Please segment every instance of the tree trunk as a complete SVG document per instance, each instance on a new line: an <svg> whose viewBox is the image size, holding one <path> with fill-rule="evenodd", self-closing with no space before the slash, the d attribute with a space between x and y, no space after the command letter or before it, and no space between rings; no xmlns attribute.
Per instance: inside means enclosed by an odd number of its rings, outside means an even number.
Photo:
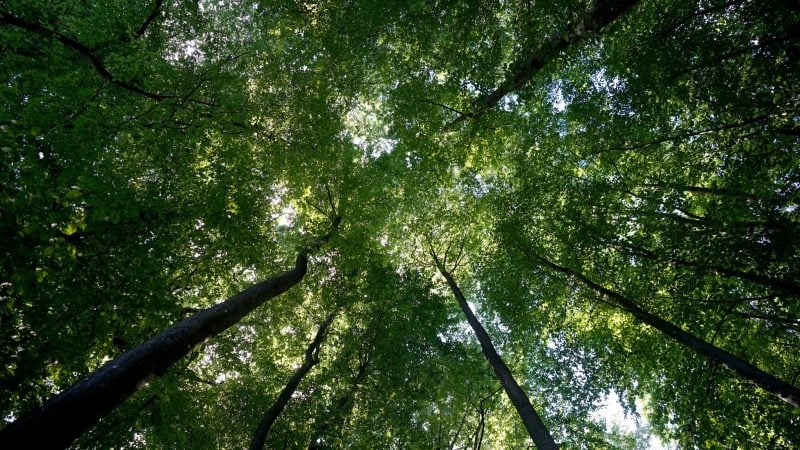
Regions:
<svg viewBox="0 0 800 450"><path fill-rule="evenodd" d="M517 410L531 438L539 450L549 450L558 448L550 433L532 406L528 397L520 387L507 367L497 352L488 334L482 326L470 308L465 298L450 273L439 265L439 271L445 278L466 317L468 322L478 338L483 352L499 379L505 391Z"/></svg>
<svg viewBox="0 0 800 450"><path fill-rule="evenodd" d="M169 367L207 339L216 335L233 325L254 309L291 288L305 277L308 263L307 252L315 250L328 240L337 227L341 219L336 217L330 230L297 255L294 268L252 286L221 303L201 311L173 325L151 339L124 353L40 406L4 428L0 432L0 449L53 449L66 447L136 391L155 378L162 375Z"/></svg>
<svg viewBox="0 0 800 450"><path fill-rule="evenodd" d="M313 340L306 349L305 354L304 362L294 373L280 393L277 399L269 409L263 416L253 436L249 449L252 450L259 450L263 449L267 437L272 426L279 416L303 379L306 375L319 361L319 353L320 347L335 316L335 311L329 314L324 322L320 326Z"/></svg>
<svg viewBox="0 0 800 450"><path fill-rule="evenodd" d="M538 46L528 51L511 64L509 71L504 80L495 90L484 95L475 100L471 110L460 115L444 127L446 131L452 129L466 119L476 119L495 106L503 97L527 84L544 66L572 44L593 33L599 31L636 4L639 0L598 0L590 9L579 15L563 30L556 32Z"/></svg>
<svg viewBox="0 0 800 450"><path fill-rule="evenodd" d="M349 414L353 406L353 399L359 387L363 382L368 372L367 370L369 365L368 361L359 365L358 371L347 392L338 399L331 414L327 417L322 419L313 434L309 444L309 450L318 450L326 448L330 448L330 446L323 443L324 438L331 426L345 419Z"/></svg>
<svg viewBox="0 0 800 450"><path fill-rule="evenodd" d="M536 254L535 258L552 269L576 279L613 302L622 309L630 313L641 322L651 326L710 360L717 363L721 364L749 382L758 386L792 406L800 407L800 389L785 382L742 359L697 337L673 324L647 311L628 298L619 293L610 290L594 282L575 270L558 265Z"/></svg>
<svg viewBox="0 0 800 450"><path fill-rule="evenodd" d="M156 336L113 360L25 416L0 431L0 447L5 449L20 448L62 448L67 446L123 401L154 378L161 375L173 364L205 340L230 327L251 311L268 300L284 292L299 282L307 272L307 257L301 253L297 258L293 269L255 285L218 304L177 323Z"/></svg>

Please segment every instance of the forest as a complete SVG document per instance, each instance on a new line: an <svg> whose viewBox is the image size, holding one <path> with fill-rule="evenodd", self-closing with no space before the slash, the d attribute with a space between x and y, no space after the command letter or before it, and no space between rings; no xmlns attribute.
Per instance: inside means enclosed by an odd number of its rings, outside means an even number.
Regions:
<svg viewBox="0 0 800 450"><path fill-rule="evenodd" d="M788 0L103 0L1 0L0 16L0 449L625 449L790 449L800 447L800 37L800 3Z"/></svg>

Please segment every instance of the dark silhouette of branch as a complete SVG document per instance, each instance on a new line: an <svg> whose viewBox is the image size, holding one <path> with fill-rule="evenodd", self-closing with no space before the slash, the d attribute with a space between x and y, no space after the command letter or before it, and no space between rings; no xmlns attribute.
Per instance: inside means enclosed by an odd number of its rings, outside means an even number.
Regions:
<svg viewBox="0 0 800 450"><path fill-rule="evenodd" d="M594 5L583 13L563 30L556 32L538 46L530 49L511 64L506 77L495 90L479 97L474 101L471 110L458 116L444 127L444 131L449 131L462 122L468 119L474 120L479 118L486 112L496 106L502 98L527 84L546 64L555 58L574 43L593 33L601 30L636 4L639 0L598 0Z"/></svg>
<svg viewBox="0 0 800 450"><path fill-rule="evenodd" d="M772 115L764 115L738 122L719 125L700 130L689 130L664 137L647 142L626 146L615 147L602 150L592 153L595 155L611 151L627 151L638 150L654 146L673 141L691 138L715 132L738 128L766 122Z"/></svg>
<svg viewBox="0 0 800 450"><path fill-rule="evenodd" d="M151 92L114 77L105 66L103 62L90 48L78 41L55 30L50 29L38 24L27 21L21 18L4 13L0 13L0 25L9 25L35 33L42 36L54 38L67 47L77 52L90 62L100 77L117 86L123 89L157 101L161 101L175 96L164 95Z"/></svg>
<svg viewBox="0 0 800 450"><path fill-rule="evenodd" d="M163 0L156 0L153 8L151 12L136 32L136 37L141 37L145 32L149 26L155 19L158 15L161 7L163 3Z"/></svg>

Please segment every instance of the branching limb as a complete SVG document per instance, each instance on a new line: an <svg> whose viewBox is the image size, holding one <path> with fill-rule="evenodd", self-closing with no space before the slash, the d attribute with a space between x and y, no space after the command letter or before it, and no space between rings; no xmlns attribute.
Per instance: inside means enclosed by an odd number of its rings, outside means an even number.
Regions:
<svg viewBox="0 0 800 450"><path fill-rule="evenodd" d="M305 203L307 204L317 211L318 212L330 220L332 219L328 211L325 211L324 209L317 205L312 201L306 198Z"/></svg>
<svg viewBox="0 0 800 450"><path fill-rule="evenodd" d="M461 266L463 259L466 255L465 249L465 245L467 240L467 235L465 232L460 242L458 252L452 270L454 272Z"/></svg>
<svg viewBox="0 0 800 450"><path fill-rule="evenodd" d="M88 47L76 40L59 32L0 11L0 25L7 25L12 26L38 34L42 36L53 38L80 54L90 62L100 77L121 88L130 92L135 93L159 102L166 99L175 97L150 92L121 80L114 77L108 70L100 58Z"/></svg>
<svg viewBox="0 0 800 450"><path fill-rule="evenodd" d="M324 186L327 196L327 198L333 214L333 216L337 216L338 214L335 202L334 201L332 193L327 183L325 183Z"/></svg>
<svg viewBox="0 0 800 450"><path fill-rule="evenodd" d="M160 12L161 7L163 3L163 0L156 0L153 8L148 16L142 24L136 31L136 38L142 37L147 29L150 25L156 18Z"/></svg>
<svg viewBox="0 0 800 450"><path fill-rule="evenodd" d="M510 66L505 78L496 89L477 98L473 103L471 110L458 116L444 127L444 131L450 131L464 121L477 119L493 108L507 95L523 87L548 63L554 59L574 43L584 39L587 35L599 31L636 4L639 0L597 0L589 9L581 12L579 16L562 30L555 33L535 48L531 48L517 58Z"/></svg>
<svg viewBox="0 0 800 450"><path fill-rule="evenodd" d="M426 99L422 99L424 100L420 100L420 102L427 103L432 105L441 107L442 108L463 116L463 115L467 113L453 108L447 105L434 101Z"/></svg>

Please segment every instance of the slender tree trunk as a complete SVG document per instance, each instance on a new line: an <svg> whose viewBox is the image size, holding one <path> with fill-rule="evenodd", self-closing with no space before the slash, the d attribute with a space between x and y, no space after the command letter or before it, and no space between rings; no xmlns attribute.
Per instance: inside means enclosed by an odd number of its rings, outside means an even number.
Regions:
<svg viewBox="0 0 800 450"><path fill-rule="evenodd" d="M601 30L636 4L639 0L597 0L590 9L578 14L565 28L555 33L536 47L529 50L512 63L504 80L495 90L484 95L475 100L470 111L461 114L445 126L445 130L451 129L466 119L476 119L495 106L503 97L527 84L548 62L552 60L574 43L593 33Z"/></svg>
<svg viewBox="0 0 800 450"><path fill-rule="evenodd" d="M205 340L218 334L236 323L255 308L286 291L302 280L307 271L307 252L315 250L328 240L337 227L341 219L337 217L328 233L318 239L306 250L300 252L296 259L294 268L259 283L210 308L201 311L171 326L156 336L121 355L0 431L0 448L5 450L16 449L53 449L66 447L131 395L156 377L160 376L172 365Z"/></svg>
<svg viewBox="0 0 800 450"><path fill-rule="evenodd" d="M443 267L439 265L439 271L445 278L466 317L468 322L478 338L483 352L499 379L505 391L517 410L531 438L539 450L549 450L558 448L550 433L532 406L528 397L520 387L496 350L488 334L482 326L470 308L463 294L453 278Z"/></svg>
<svg viewBox="0 0 800 450"><path fill-rule="evenodd" d="M280 393L276 400L263 416L254 434L249 447L250 450L259 450L263 449L267 437L272 426L279 416L303 379L307 374L319 361L319 353L320 347L335 316L335 311L329 314L324 322L320 326L313 340L306 349L303 363L294 373Z"/></svg>
<svg viewBox="0 0 800 450"><path fill-rule="evenodd" d="M358 371L346 393L339 398L335 404L334 408L330 415L322 419L312 435L309 445L309 450L318 450L331 447L323 442L324 438L331 426L345 419L349 414L353 406L353 398L366 377L369 365L368 361L359 365Z"/></svg>
<svg viewBox="0 0 800 450"><path fill-rule="evenodd" d="M800 389L758 368L746 361L695 336L673 324L647 311L638 305L632 300L619 293L610 290L596 283L577 271L566 267L560 266L538 255L534 255L536 259L552 269L572 277L613 302L622 309L630 313L638 320L657 329L663 333L712 361L721 364L746 380L795 407L800 407Z"/></svg>
<svg viewBox="0 0 800 450"><path fill-rule="evenodd" d="M484 403L499 392L499 390L495 390L495 391L482 398L477 405L473 404L478 412L479 421L475 431L473 434L474 438L472 439L474 443L473 448L475 450L480 450L482 443L485 431L486 419L488 411L484 406Z"/></svg>
<svg viewBox="0 0 800 450"><path fill-rule="evenodd" d="M451 438L448 431L448 450L454 450L455 444L463 429L469 412L468 410L465 410L459 423L459 425L455 431Z"/></svg>

